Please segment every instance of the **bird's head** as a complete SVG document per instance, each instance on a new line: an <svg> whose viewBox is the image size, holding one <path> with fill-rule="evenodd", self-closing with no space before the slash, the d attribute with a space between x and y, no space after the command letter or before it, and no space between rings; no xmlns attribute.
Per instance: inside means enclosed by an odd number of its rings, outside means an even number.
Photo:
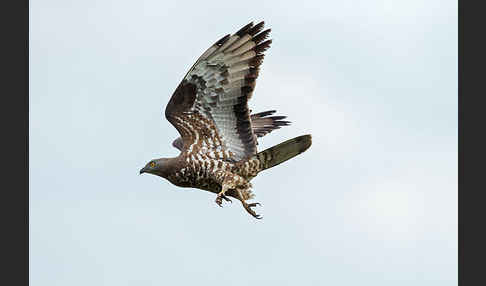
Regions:
<svg viewBox="0 0 486 286"><path fill-rule="evenodd" d="M161 159L154 159L150 161L140 170L140 174L144 173L148 173L159 176L166 178L169 165L168 167L168 159L164 158L159 158Z"/></svg>

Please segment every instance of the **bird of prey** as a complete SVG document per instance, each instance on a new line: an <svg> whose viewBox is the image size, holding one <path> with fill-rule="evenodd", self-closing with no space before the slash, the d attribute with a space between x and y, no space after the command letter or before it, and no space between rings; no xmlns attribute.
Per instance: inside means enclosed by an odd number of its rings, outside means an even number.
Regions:
<svg viewBox="0 0 486 286"><path fill-rule="evenodd" d="M231 202L230 196L240 201L247 212L256 218L262 218L252 209L259 204L246 202L254 197L250 181L262 171L277 165L307 150L311 144L311 135L303 135L286 141L261 152L257 152L257 139L289 123L284 116L272 116L275 110L252 114L248 107L248 102L251 98L264 56L272 41L267 39L271 29L264 30L264 21L255 25L251 22L233 34L222 37L200 56L177 87L165 109L165 118L179 131L181 137L173 141L172 145L181 151L177 157L155 159L151 160L140 170L140 174L149 173L166 179L176 186L196 188L217 194L216 203L221 207L223 200Z"/></svg>

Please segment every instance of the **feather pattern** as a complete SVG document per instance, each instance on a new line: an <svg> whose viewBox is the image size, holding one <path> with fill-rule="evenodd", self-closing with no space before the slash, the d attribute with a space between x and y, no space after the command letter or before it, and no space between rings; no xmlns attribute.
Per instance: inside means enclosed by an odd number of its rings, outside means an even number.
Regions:
<svg viewBox="0 0 486 286"><path fill-rule="evenodd" d="M263 52L271 45L271 40L266 40L270 32L270 28L263 31L264 21L254 25L250 23L239 30L235 34L224 36L202 54L188 72L174 93L166 108L165 114L168 120L174 125L181 135L183 141L172 144L184 152L197 153L213 158L221 158L231 161L239 161L255 155L257 151L257 144L256 137L274 130L271 118L263 116L251 118L247 102L251 98L260 66L264 57ZM252 129L252 123L255 119L258 126L257 130ZM283 122L277 118L274 122Z"/></svg>
<svg viewBox="0 0 486 286"><path fill-rule="evenodd" d="M256 137L262 137L267 134L274 130L281 128L282 126L286 126L290 125L290 121L281 120L286 118L286 116L268 116L274 114L277 110L271 110L269 111L262 112L255 114L251 114L250 119L251 117L251 127L253 132ZM182 151L183 149L183 142L181 136L173 141L172 145L176 148Z"/></svg>

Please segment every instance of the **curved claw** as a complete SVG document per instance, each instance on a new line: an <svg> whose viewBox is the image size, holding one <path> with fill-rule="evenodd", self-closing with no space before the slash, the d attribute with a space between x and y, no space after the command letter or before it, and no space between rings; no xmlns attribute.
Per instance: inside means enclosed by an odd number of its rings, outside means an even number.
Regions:
<svg viewBox="0 0 486 286"><path fill-rule="evenodd" d="M247 212L257 219L261 219L263 217L260 215L256 214L256 212L250 208L257 206L261 205L259 204L261 203L252 203L248 204L244 202L242 202L244 207Z"/></svg>
<svg viewBox="0 0 486 286"><path fill-rule="evenodd" d="M222 201L223 199L228 202L228 200L231 204L232 202L229 198L224 195L220 194L219 193L215 201L220 207L224 207L222 205Z"/></svg>
<svg viewBox="0 0 486 286"><path fill-rule="evenodd" d="M217 205L220 205L218 206L222 207L222 202L221 197L218 196L215 201Z"/></svg>

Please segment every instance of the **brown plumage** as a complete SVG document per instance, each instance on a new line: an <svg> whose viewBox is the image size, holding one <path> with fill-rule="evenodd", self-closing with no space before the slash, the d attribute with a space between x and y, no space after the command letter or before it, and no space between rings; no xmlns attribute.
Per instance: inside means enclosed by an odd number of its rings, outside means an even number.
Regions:
<svg viewBox="0 0 486 286"><path fill-rule="evenodd" d="M165 110L166 119L177 129L181 136L171 144L182 152L177 157L156 159L149 162L140 172L154 174L167 179L176 186L197 188L218 194L216 201L218 205L222 206L222 200L230 201L229 196L238 199L249 213L256 218L260 218L252 208L259 204L246 202L253 197L250 181L260 172L283 162L305 151L311 144L311 135L304 135L286 141L257 154L257 139L291 122L282 120L286 116L273 116L274 110L249 115L248 101L252 95L265 52L270 46L272 40L266 40L271 29L263 30L264 21L256 25L248 24L232 35L224 36L203 53L185 76L173 94Z"/></svg>
<svg viewBox="0 0 486 286"><path fill-rule="evenodd" d="M267 134L274 130L278 129L284 126L290 125L290 121L281 120L286 118L286 116L268 116L275 113L275 110L272 110L250 115L251 127L253 132L256 137L262 137ZM183 142L181 137L179 137L173 141L172 146L182 151L183 147Z"/></svg>

